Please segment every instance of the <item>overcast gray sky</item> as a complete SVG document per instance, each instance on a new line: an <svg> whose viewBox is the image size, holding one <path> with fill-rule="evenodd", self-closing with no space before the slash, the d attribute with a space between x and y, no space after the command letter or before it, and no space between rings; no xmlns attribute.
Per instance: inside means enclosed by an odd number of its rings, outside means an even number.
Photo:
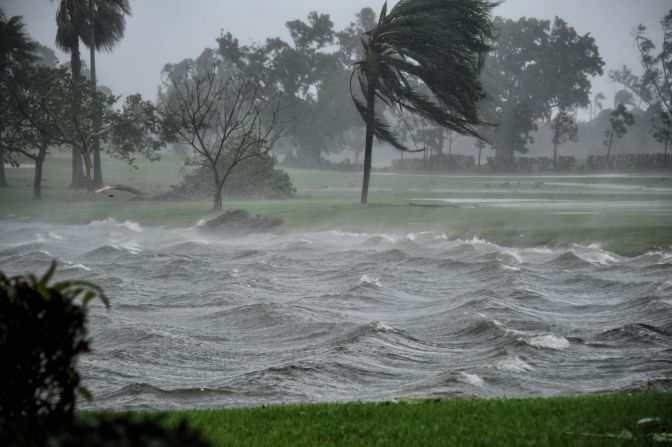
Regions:
<svg viewBox="0 0 672 447"><path fill-rule="evenodd" d="M179 61L187 57L196 57L205 47L214 47L221 30L230 32L244 43L263 40L267 37L279 36L290 39L284 25L287 21L299 18L303 19L313 10L330 14L338 30L354 20L354 14L364 7L369 6L378 11L383 1L362 0L163 0L131 0L133 15L128 19L125 39L111 52L98 55L98 76L101 83L111 88L115 94L124 95L138 92L154 100L159 83L161 70L165 63ZM509 0L497 8L496 14L508 18L518 18L522 16L550 19L556 16L562 17L580 33L591 33L596 39L608 70L628 64L637 72L639 68L637 54L632 42L631 31L639 22L649 26L651 35L661 40L659 21L672 6L671 0ZM0 4L7 16L22 15L33 39L53 48L56 29L54 17L57 3L47 0L0 0ZM604 79L597 79L593 85L593 92L602 91L612 96L617 88ZM69 60L66 54L58 52L61 62ZM83 53L83 58L88 60L88 53Z"/></svg>

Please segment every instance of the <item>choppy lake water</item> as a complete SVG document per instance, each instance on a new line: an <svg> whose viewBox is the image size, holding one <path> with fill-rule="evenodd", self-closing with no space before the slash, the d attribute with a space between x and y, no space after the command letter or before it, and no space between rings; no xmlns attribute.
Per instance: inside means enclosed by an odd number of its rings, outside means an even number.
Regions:
<svg viewBox="0 0 672 447"><path fill-rule="evenodd" d="M375 235L332 232L222 238L200 235L196 228L180 229L145 228L135 223L110 220L75 227L6 221L0 225L0 266L7 274L45 271L53 257L60 259L59 278L82 278L101 284L112 300L111 311L94 304L88 322L95 352L82 358L79 369L96 400L79 408L144 409L223 407L278 403L392 399L399 396L481 397L528 396L649 390L672 391L672 253L656 252L633 258L620 257L594 246L518 249L503 247L481 240L450 240L437 233Z"/></svg>

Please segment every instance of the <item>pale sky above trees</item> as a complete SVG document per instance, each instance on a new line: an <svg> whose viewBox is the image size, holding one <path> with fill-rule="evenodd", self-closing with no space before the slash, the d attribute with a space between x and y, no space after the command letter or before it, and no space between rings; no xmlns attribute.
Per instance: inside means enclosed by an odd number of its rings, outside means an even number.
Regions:
<svg viewBox="0 0 672 447"><path fill-rule="evenodd" d="M284 25L288 20L305 19L311 10L330 14L336 29L342 28L352 21L356 12L369 5L378 13L383 0L341 0L337 2L324 0L131 0L133 16L128 19L125 37L111 53L100 53L97 60L99 83L110 87L116 95L125 95L138 92L147 98L154 99L160 82L160 74L164 64L177 62L187 57L197 57L205 47L214 47L221 30L230 32L244 43L263 40L267 37L279 36L286 40L291 40ZM638 74L639 70L638 53L634 47L631 32L637 24L642 23L650 28L649 34L655 42L660 41L659 21L670 7L669 0L509 0L495 10L496 15L516 19L522 16L550 19L557 15L563 18L580 33L591 33L595 38L606 64L604 78L594 81L593 92L605 92L608 105L619 87L608 82L607 72L627 64ZM23 15L30 36L53 49L56 30L54 18L57 4L48 0L0 0L0 4L7 16ZM61 63L68 60L64 53L57 52Z"/></svg>

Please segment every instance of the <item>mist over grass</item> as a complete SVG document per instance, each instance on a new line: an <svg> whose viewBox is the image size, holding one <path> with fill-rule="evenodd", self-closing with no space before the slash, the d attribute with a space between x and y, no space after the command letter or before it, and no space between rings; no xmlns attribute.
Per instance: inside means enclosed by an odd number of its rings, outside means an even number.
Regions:
<svg viewBox="0 0 672 447"><path fill-rule="evenodd" d="M605 249L624 255L636 255L655 250L669 250L672 245L672 173L620 174L613 173L526 175L439 174L430 172L374 173L371 190L371 205L364 207L358 204L362 174L317 170L287 169L298 191L297 199L224 201L224 210L243 209L250 213L282 218L285 222L280 231L337 231L401 233L432 231L450 238L470 239L475 237L513 246L562 245L598 243ZM118 191L90 197L84 192L68 189L70 161L66 154L55 153L46 164L44 198L40 201L31 200L31 181L33 170L29 168L8 168L9 188L0 189L1 219L18 219L59 223L85 223L112 218L122 221L129 220L151 226L188 227L219 214L210 210L211 200L177 202L134 200L131 194ZM137 161L137 169L115 159L106 159L106 183L131 185L151 195L165 192L181 182L181 158L166 154L159 162Z"/></svg>

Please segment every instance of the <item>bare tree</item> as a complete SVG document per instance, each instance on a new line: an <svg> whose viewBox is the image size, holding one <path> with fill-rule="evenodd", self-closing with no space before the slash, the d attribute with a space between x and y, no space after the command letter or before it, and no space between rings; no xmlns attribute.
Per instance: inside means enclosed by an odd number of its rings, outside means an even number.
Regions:
<svg viewBox="0 0 672 447"><path fill-rule="evenodd" d="M195 154L188 160L189 164L206 167L212 171L214 184L213 210L222 210L222 190L229 175L243 161L268 154L280 136L282 130L279 120L280 102L278 97L265 95L258 83L249 79L243 79L210 54L206 53L196 61L186 60L179 64L167 66L164 70L164 80L159 99L164 129L168 141L189 146Z"/></svg>

